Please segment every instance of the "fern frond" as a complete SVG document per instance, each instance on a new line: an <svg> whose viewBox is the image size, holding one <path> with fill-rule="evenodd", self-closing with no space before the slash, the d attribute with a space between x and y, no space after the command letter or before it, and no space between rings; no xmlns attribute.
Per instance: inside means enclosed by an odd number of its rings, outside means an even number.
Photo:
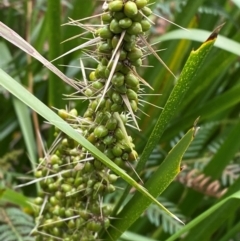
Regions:
<svg viewBox="0 0 240 241"><path fill-rule="evenodd" d="M183 227L182 226L179 222L170 218L161 210L154 204L153 204L147 209L146 214L150 222L156 226L158 226L161 224L162 227L165 232L172 234L176 232ZM165 198L163 197L159 197L158 200L162 203L172 212L179 218L184 222L186 219L174 203L170 202Z"/></svg>
<svg viewBox="0 0 240 241"><path fill-rule="evenodd" d="M240 164L231 164L227 166L223 172L222 176L221 177L221 181L223 186L226 186L231 185L239 178L240 174Z"/></svg>
<svg viewBox="0 0 240 241"><path fill-rule="evenodd" d="M9 241L34 241L34 238L29 236L30 233L34 227L34 222L32 218L30 216L23 212L19 209L14 207L9 207L11 208L3 209L5 208L0 208L0 240Z"/></svg>

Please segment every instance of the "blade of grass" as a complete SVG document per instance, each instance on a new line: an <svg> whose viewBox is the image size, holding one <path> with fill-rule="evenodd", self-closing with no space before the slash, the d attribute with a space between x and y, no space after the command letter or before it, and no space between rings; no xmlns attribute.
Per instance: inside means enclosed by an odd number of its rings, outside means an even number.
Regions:
<svg viewBox="0 0 240 241"><path fill-rule="evenodd" d="M169 40L178 39L186 39L201 42L205 40L211 33L211 32L205 30L195 29L190 29L190 31L186 31L179 29L180 30L175 30L167 33L159 37L154 40L156 42L161 41L161 42ZM240 43L226 37L219 35L215 44L215 47L217 47L227 51L236 55L240 55Z"/></svg>
<svg viewBox="0 0 240 241"><path fill-rule="evenodd" d="M61 39L61 5L61 1L59 0L48 0L47 3L47 21L48 31L49 49L49 53L48 55L50 60L52 60L56 58L62 54L61 49L62 51L62 46L60 45ZM64 106L64 102L62 98L61 97L65 90L64 85L64 83L60 81L58 77L51 71L49 73L49 79L48 86L49 84L48 93L48 100L49 106L53 106L57 108ZM57 64L61 64L61 59Z"/></svg>
<svg viewBox="0 0 240 241"><path fill-rule="evenodd" d="M13 98L13 102L14 106L18 119L21 129L22 133L26 146L31 164L33 169L35 170L36 164L37 163L36 152L35 138L34 137L32 125L29 110L22 102L15 98Z"/></svg>
<svg viewBox="0 0 240 241"><path fill-rule="evenodd" d="M240 200L240 190L232 195L224 199L218 203L213 206L209 209L200 215L181 229L180 231L173 235L168 239L165 241L173 241L180 237L185 233L192 229L192 228L196 226L201 222L208 218L210 216L215 212L221 208L225 203L227 204L230 209L231 207L231 201L229 204L229 201L233 199L237 199L238 202L234 204L238 206L240 205L239 198Z"/></svg>
<svg viewBox="0 0 240 241"><path fill-rule="evenodd" d="M174 179L180 171L180 163L183 155L195 136L196 128L194 127L188 131L185 135L169 153L163 162L159 167L154 173L152 177L146 182L145 186L151 195L155 197L159 196L167 187ZM102 237L106 240L115 240L126 230L130 227L151 203L151 202L144 197L136 193L123 209L116 217L112 222L104 237Z"/></svg>
<svg viewBox="0 0 240 241"><path fill-rule="evenodd" d="M175 86L169 97L165 106L158 120L144 149L137 167L137 171L141 171L152 151L159 141L163 133L171 119L175 113L178 109L185 95L193 81L194 78L201 65L216 41L217 35L220 29L221 28L217 28L210 36L196 51L192 51L189 57Z"/></svg>
<svg viewBox="0 0 240 241"><path fill-rule="evenodd" d="M17 205L23 208L32 209L32 207L30 203L29 204L29 199L22 194L10 189L0 189L0 201L3 201Z"/></svg>

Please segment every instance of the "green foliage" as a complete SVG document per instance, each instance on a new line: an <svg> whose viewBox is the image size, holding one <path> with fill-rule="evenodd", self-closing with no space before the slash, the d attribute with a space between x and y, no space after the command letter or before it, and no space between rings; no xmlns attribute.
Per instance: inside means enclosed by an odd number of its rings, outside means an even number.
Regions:
<svg viewBox="0 0 240 241"><path fill-rule="evenodd" d="M144 241L156 240L209 241L225 241L230 240L239 241L239 195L238 191L240 183L239 168L240 162L239 158L240 142L239 128L240 86L239 44L240 40L239 27L240 20L239 1L206 1L176 0L158 1L149 7L156 13L191 31L186 31L169 24L162 19L152 18L157 24L152 26L148 37L151 43L162 41L152 47L156 50L166 49L158 53L177 77L180 76L190 52L197 49L208 37L215 27L224 22L224 25L213 48L194 78L192 84L186 92L182 102L178 101L169 109L169 116L164 127L155 131L155 143L151 141L150 136L161 113L165 112L156 108L152 105L164 108L177 81L158 62L153 56L144 61L144 66L154 66L154 68L139 68L139 73L155 90L146 89L142 97L153 105L143 103L138 115L138 122L141 132L128 128L140 157L149 140L153 144L141 165L137 170L144 184L151 179L170 152L193 125L194 121L200 116L198 124L201 128L184 155L181 164L183 169L172 183L161 194L160 203L179 218L185 222L185 227L151 204L148 210L138 215L134 224L129 223L128 229L119 240ZM60 8L48 8L45 0L34 1L34 7L29 9L28 1L4 1L0 3L0 20L29 42L42 55L49 60L61 55L87 41L90 35L75 38L59 47L60 42L84 32L77 26L56 26L58 40L54 41L55 36L49 36L49 29L54 29L54 21L63 23L67 23L67 18L78 19L100 13L102 2L93 0L55 1L61 4ZM22 185L23 181L16 178L20 175L28 179L37 164L36 157L48 151L51 135L49 128L42 117L34 117L31 110L20 102L17 102L7 90L1 86L0 91L1 112L0 117L0 182L2 186L11 188L17 182ZM27 86L38 99L46 105L54 103L54 107L61 108L67 106L78 109L81 116L86 109L86 101L67 100L62 94L69 96L74 90L66 84L58 84L59 78L55 77L55 82L49 82L49 71L40 63L33 59L29 62L25 53L1 38L0 43L0 57L1 78L1 82L6 77L5 72L23 86ZM24 96L27 103L42 113L49 122L60 127L85 146L126 181L118 180L115 187L119 186L118 195L106 197L105 203L116 207L115 213L136 207L131 202L131 197L135 195L136 204L140 196L132 188L130 196L125 181L146 192L140 185L133 181L132 177L138 181L134 173L126 173L116 167L102 154L77 134L64 125L47 107L39 107L38 103L18 86L11 82L12 91L23 100ZM20 235L8 240L32 240L26 233L22 236L20 231L33 229L33 221L23 215L19 209L1 207L1 214L9 218L9 223L3 223L0 217L0 240L6 241L5 235ZM82 58L85 67L96 68L96 63L86 56L82 49L70 53L55 64L71 79L82 79L82 73L79 69L79 58ZM1 189L1 202L18 204L19 199L25 208L26 198L22 195L15 199L17 193L12 190ZM23 187L24 194L30 198L36 195L37 186ZM99 18L85 21L92 26L99 23ZM115 233L121 230L118 222L113 219ZM156 181L149 188L163 184ZM44 143L38 140L40 132ZM119 223L129 221L120 218ZM127 190L122 197L122 188ZM57 32L61 28L61 37ZM17 217L22 221L20 226ZM61 62L65 66L58 66ZM16 150L21 150L22 155ZM91 72L86 70L87 75Z"/></svg>
<svg viewBox="0 0 240 241"><path fill-rule="evenodd" d="M4 209L5 208L0 208L0 240L9 241L34 241L34 238L29 236L34 227L33 218L20 210L18 208L11 207Z"/></svg>

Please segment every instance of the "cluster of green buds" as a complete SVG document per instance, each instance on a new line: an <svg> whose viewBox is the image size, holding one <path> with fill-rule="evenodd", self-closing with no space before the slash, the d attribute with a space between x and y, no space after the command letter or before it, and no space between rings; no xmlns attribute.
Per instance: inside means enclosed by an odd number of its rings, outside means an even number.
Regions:
<svg viewBox="0 0 240 241"><path fill-rule="evenodd" d="M151 26L148 16L151 15L151 10L147 6L149 0L108 0L103 4L102 27L96 30L95 34L98 46L96 51L97 55L98 65L95 70L90 73L88 81L82 92L90 102L83 116L79 117L75 109L68 111L59 109L59 115L69 123L81 134L100 150L118 166L125 169L130 168L132 162L136 160L138 156L131 137L127 135L126 125L130 118L136 124L135 113L138 109L140 82L146 83L137 73L135 67L142 65L144 49L141 45L144 34ZM103 196L116 190L114 184L118 177L114 174L87 150L64 134L56 130L57 137L51 155L39 160L39 166L34 175L40 180L41 192L35 200L36 208L36 220L37 224L35 232L37 241L50 241L54 240L75 241L84 241L99 240L99 233L101 229L107 229L110 224L110 219L112 208L108 205L103 205Z"/></svg>

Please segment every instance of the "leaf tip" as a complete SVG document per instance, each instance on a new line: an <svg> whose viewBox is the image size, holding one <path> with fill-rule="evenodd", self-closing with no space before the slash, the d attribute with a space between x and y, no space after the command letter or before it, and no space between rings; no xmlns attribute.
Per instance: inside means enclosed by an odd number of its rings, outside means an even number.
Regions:
<svg viewBox="0 0 240 241"><path fill-rule="evenodd" d="M200 127L198 126L197 125L200 118L200 116L194 121L193 130L193 138L196 136L198 131L199 131Z"/></svg>
<svg viewBox="0 0 240 241"><path fill-rule="evenodd" d="M225 23L224 23L220 25L214 29L214 30L205 42L212 41L210 40L215 40L217 37L221 29Z"/></svg>

